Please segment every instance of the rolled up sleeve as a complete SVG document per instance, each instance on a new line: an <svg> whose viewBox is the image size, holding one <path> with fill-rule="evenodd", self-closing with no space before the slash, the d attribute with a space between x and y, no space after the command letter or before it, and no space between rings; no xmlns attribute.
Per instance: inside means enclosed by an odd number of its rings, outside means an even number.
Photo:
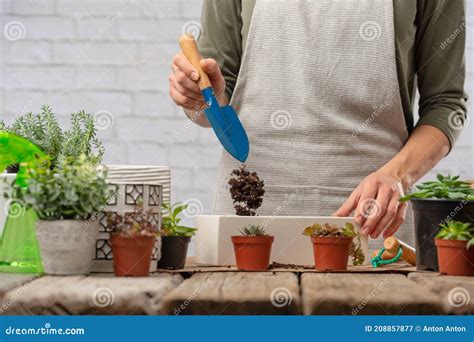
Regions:
<svg viewBox="0 0 474 342"><path fill-rule="evenodd" d="M417 38L415 49L415 65L417 72L417 79L420 96L419 105L419 120L416 125L430 125L436 127L446 135L452 148L460 133L467 118L467 110L466 106L467 96L464 90L465 74L465 65L464 61L466 32L465 11L465 2L461 0L422 1L421 15L418 20Z"/></svg>

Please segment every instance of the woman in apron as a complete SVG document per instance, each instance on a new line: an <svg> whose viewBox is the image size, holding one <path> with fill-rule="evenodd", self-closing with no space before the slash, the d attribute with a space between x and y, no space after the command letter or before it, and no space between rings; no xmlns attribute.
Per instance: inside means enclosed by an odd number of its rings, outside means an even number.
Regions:
<svg viewBox="0 0 474 342"><path fill-rule="evenodd" d="M256 171L265 182L266 195L258 214L303 216L328 215L346 216L353 215L364 233L371 236L370 249L380 248L381 238L396 234L400 239L414 245L414 236L411 212L397 199L412 185L439 162L451 149L466 118L464 86L464 47L465 43L464 2L460 0L441 1L343 0L336 1L320 0L279 1L274 0L204 0L202 21L203 31L199 41L200 52L206 57L200 64L209 75L222 106L229 102L238 112L250 140L250 152L247 164L249 170ZM170 95L177 104L183 107L190 118L201 126L208 126L206 118L195 109L204 106L197 83L198 73L181 53L173 59L173 71L170 77ZM219 166L215 199L214 214L234 214L233 205L226 186L232 170L240 164L224 151ZM413 115L415 83L420 93L419 120L415 126Z"/></svg>

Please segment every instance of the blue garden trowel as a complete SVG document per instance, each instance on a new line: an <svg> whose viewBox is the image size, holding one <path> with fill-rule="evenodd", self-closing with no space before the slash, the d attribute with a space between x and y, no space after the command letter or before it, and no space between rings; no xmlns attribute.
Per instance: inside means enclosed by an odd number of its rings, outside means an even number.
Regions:
<svg viewBox="0 0 474 342"><path fill-rule="evenodd" d="M215 95L209 78L200 66L201 57L197 48L196 42L192 36L188 35L183 35L179 40L180 46L184 54L190 62L196 69L200 75L198 83L207 106L204 112L216 135L219 140L228 153L241 162L246 162L249 152L249 141L246 133L234 109L230 106L220 107Z"/></svg>

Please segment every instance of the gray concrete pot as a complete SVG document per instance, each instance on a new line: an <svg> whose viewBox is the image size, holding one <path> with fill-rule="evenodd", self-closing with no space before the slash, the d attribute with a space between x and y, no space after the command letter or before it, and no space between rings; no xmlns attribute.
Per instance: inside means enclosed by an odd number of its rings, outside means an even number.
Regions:
<svg viewBox="0 0 474 342"><path fill-rule="evenodd" d="M99 234L99 223L96 221L71 220L44 221L40 220L36 224L36 233L40 248L45 273L53 275L69 275L88 274L94 258L96 241Z"/></svg>

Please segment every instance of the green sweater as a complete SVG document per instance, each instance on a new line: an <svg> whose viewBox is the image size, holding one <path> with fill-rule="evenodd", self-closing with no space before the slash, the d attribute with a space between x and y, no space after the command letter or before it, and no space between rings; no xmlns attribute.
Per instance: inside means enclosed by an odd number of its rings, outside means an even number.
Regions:
<svg viewBox="0 0 474 342"><path fill-rule="evenodd" d="M465 0L394 0L395 42L396 46L397 68L400 91L406 124L410 133L415 125L413 114L416 85L420 93L419 108L419 120L416 125L432 125L443 131L448 138L452 147L461 131L453 122L453 116L456 111L466 114L466 106L467 96L464 91L465 70L464 61L465 39ZM203 56L209 58L215 58L220 65L227 84L226 93L231 98L238 76L242 57L256 0L204 0L202 16L203 31L199 40L199 47Z"/></svg>

